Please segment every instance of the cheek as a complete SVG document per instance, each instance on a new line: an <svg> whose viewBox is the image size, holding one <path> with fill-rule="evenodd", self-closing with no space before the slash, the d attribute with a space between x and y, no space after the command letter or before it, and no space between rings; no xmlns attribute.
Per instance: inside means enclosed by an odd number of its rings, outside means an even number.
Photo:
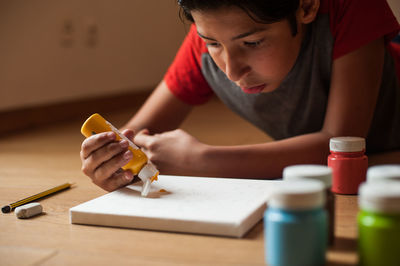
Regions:
<svg viewBox="0 0 400 266"><path fill-rule="evenodd" d="M275 46L267 47L267 49L260 50L252 55L252 67L253 71L259 75L264 76L271 78L275 80L282 80L289 72L293 66L295 62L297 57L297 53L296 48L294 51L294 47L285 47L277 45Z"/></svg>
<svg viewBox="0 0 400 266"><path fill-rule="evenodd" d="M211 48L212 49L208 49L208 51L211 57L217 66L224 72L225 72L225 62L223 58L223 54L220 50Z"/></svg>

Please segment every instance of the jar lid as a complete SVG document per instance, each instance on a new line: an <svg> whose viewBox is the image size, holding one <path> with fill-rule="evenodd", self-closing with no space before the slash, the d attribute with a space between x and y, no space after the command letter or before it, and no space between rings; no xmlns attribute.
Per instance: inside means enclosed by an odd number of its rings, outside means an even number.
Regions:
<svg viewBox="0 0 400 266"><path fill-rule="evenodd" d="M345 137L335 137L330 139L330 149L331 151L342 152L359 152L365 150L365 139L360 137L353 137L347 136Z"/></svg>
<svg viewBox="0 0 400 266"><path fill-rule="evenodd" d="M396 181L400 181L400 164L395 164L391 165L387 164L389 165L380 165L369 167L367 173L367 181L369 182L384 181L391 180Z"/></svg>
<svg viewBox="0 0 400 266"><path fill-rule="evenodd" d="M385 213L390 214L400 214L400 182L392 181L388 181L386 182L364 183L360 186L359 191L359 205L361 209L369 211Z"/></svg>
<svg viewBox="0 0 400 266"><path fill-rule="evenodd" d="M319 165L306 164L302 165L295 165L289 166L284 168L283 175L283 179L289 181L309 179L319 180L323 183L325 188L330 188L332 185L332 169L324 165Z"/></svg>
<svg viewBox="0 0 400 266"><path fill-rule="evenodd" d="M271 194L268 202L268 206L271 207L292 210L306 210L318 207L322 207L325 203L325 196L323 183L321 181L313 180L304 180L300 181L284 181L277 186Z"/></svg>

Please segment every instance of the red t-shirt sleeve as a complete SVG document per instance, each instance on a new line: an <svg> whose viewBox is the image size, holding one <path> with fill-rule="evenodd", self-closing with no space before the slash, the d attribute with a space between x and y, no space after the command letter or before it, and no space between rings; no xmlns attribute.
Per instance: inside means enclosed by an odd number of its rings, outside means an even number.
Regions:
<svg viewBox="0 0 400 266"><path fill-rule="evenodd" d="M385 0L323 0L321 6L322 12L329 12L330 18L330 24L331 30L334 40L333 59L336 59L344 55L361 47L369 42L384 36L387 43L395 36L400 29L399 25L389 6Z"/></svg>
<svg viewBox="0 0 400 266"><path fill-rule="evenodd" d="M194 23L191 27L189 32L179 50L175 58L164 77L164 79L169 89L176 97L185 102L192 105L200 104L204 103L211 98L213 92L203 75L201 69L202 65L201 60L202 54L207 52L207 49L203 40L197 35L197 31Z"/></svg>

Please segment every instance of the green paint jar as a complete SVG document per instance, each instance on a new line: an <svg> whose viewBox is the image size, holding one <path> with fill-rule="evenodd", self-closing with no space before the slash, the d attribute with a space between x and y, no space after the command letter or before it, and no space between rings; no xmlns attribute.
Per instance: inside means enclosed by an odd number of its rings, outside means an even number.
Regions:
<svg viewBox="0 0 400 266"><path fill-rule="evenodd" d="M358 242L359 264L365 266L373 265L400 266L400 182L388 181L375 183L368 182L361 185L359 191L359 203L360 211L358 215L358 231L359 235Z"/></svg>

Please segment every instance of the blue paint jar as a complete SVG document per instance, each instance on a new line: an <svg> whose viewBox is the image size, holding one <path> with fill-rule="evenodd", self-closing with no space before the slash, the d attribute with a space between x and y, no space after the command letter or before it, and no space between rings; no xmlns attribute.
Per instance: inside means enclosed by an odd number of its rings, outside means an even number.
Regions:
<svg viewBox="0 0 400 266"><path fill-rule="evenodd" d="M323 207L325 202L325 195L324 186L322 182L314 180L304 180L300 181L285 181L275 189L268 201L268 208L265 213L264 217L264 221L266 264L273 266L291 266L304 265L308 266L319 265L325 265L325 254L327 246L327 214Z"/></svg>
<svg viewBox="0 0 400 266"><path fill-rule="evenodd" d="M333 247L334 241L334 231L335 223L334 225L335 215L335 198L333 192L331 191L332 183L332 169L324 165L317 165L305 164L303 165L295 165L289 166L284 168L283 175L283 180L288 181L312 180L316 180L320 181L324 184L325 188L325 194L326 202L324 207L327 213L328 217L328 245Z"/></svg>

